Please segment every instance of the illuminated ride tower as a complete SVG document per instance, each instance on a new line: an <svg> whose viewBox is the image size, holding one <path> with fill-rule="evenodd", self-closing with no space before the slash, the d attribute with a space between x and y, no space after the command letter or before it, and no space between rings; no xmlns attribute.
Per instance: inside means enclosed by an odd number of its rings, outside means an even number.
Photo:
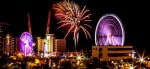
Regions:
<svg viewBox="0 0 150 69"><path fill-rule="evenodd" d="M29 12L27 17L28 19L28 31L31 35L32 33L30 20L30 17Z"/></svg>
<svg viewBox="0 0 150 69"><path fill-rule="evenodd" d="M125 34L123 26L121 20L114 14L105 14L107 15L103 15L98 22L96 27L95 34L95 42L96 46L93 46L92 49L92 56L95 57L101 58L105 60L112 59L129 59L133 57L128 55L131 54L132 54L132 48L134 47L130 46L124 46L125 36Z"/></svg>

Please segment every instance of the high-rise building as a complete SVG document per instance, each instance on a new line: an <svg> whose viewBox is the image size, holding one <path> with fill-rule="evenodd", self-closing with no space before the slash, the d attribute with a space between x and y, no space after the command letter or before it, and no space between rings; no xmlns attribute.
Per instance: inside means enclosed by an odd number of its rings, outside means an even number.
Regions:
<svg viewBox="0 0 150 69"><path fill-rule="evenodd" d="M0 53L4 53L3 50L4 50L3 45L4 47L4 39L6 31L5 33L6 30L6 26L8 30L8 27L7 26L11 24L5 23L0 23Z"/></svg>
<svg viewBox="0 0 150 69"><path fill-rule="evenodd" d="M46 37L43 39L40 37L35 38L38 39L36 41L37 45L36 43L37 47L37 51L39 56L50 57L54 55L54 53L59 52L66 52L66 40L64 39L56 39L54 34L46 34Z"/></svg>
<svg viewBox="0 0 150 69"><path fill-rule="evenodd" d="M37 37L37 51L38 53L42 53L43 51L44 43L44 39L41 39L41 37Z"/></svg>
<svg viewBox="0 0 150 69"><path fill-rule="evenodd" d="M3 38L2 34L3 34L2 26L0 24L0 52L4 51L3 50Z"/></svg>
<svg viewBox="0 0 150 69"><path fill-rule="evenodd" d="M11 37L10 34L6 34L5 43L4 50L5 54L8 54L9 56L10 52L11 41Z"/></svg>
<svg viewBox="0 0 150 69"><path fill-rule="evenodd" d="M54 52L54 47L55 43L54 45L55 39L55 38L54 34L46 34L45 43L44 47L44 51L49 54L53 52Z"/></svg>
<svg viewBox="0 0 150 69"><path fill-rule="evenodd" d="M40 38L42 37L37 37L37 48L38 54L45 54L47 56L48 55L49 57L51 53L54 52L55 38L54 34L46 34L46 35L45 39Z"/></svg>
<svg viewBox="0 0 150 69"><path fill-rule="evenodd" d="M13 35L9 34L6 34L6 37L2 39L4 39L4 41L3 52L6 54L12 56L10 55L15 55L15 53L17 50L18 42L16 41L19 41L15 38L11 36Z"/></svg>

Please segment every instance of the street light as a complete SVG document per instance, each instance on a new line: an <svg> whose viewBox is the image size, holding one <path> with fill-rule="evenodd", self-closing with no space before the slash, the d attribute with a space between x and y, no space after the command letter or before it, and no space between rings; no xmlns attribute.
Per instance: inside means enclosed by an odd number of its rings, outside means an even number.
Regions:
<svg viewBox="0 0 150 69"><path fill-rule="evenodd" d="M17 55L17 62L19 58L20 59L22 60L22 54L19 52Z"/></svg>
<svg viewBox="0 0 150 69"><path fill-rule="evenodd" d="M132 67L131 65L129 69L134 69L133 65Z"/></svg>
<svg viewBox="0 0 150 69"><path fill-rule="evenodd" d="M19 53L16 55L20 58L22 58L22 54L20 53Z"/></svg>
<svg viewBox="0 0 150 69"><path fill-rule="evenodd" d="M144 60L144 58L140 58L140 62L143 62Z"/></svg>
<svg viewBox="0 0 150 69"><path fill-rule="evenodd" d="M80 60L81 60L81 56L77 56L77 59Z"/></svg>
<svg viewBox="0 0 150 69"><path fill-rule="evenodd" d="M35 46L37 44L33 43L32 46Z"/></svg>
<svg viewBox="0 0 150 69"><path fill-rule="evenodd" d="M141 65L144 61L144 58L142 57L139 59L140 63L140 69L141 69Z"/></svg>

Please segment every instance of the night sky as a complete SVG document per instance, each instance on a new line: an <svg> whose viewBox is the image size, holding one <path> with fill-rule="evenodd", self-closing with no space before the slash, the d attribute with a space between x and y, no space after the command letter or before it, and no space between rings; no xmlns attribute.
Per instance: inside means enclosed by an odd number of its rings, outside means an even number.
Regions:
<svg viewBox="0 0 150 69"><path fill-rule="evenodd" d="M148 2L133 1L127 0L121 1L123 0L73 0L80 5L80 7L87 6L87 10L88 8L92 14L91 19L93 20L90 25L94 28L91 30L89 30L92 36L92 38L91 40L87 40L82 32L81 33L79 41L79 44L77 48L82 48L86 49L86 48L90 49L92 45L95 45L94 37L95 29L96 25L98 21L102 16L103 15L108 13L112 13L118 16L121 20L123 24L125 32L125 44L123 45L131 45L140 50L145 49L146 49L147 52L150 52L150 51L148 51L150 45L149 44L150 35L149 32L149 25L150 21L149 20L150 10ZM54 3L62 0L6 0L4 1L0 1L0 22L4 23L8 23L11 24L11 28L9 28L8 32L13 34L14 37L19 37L23 32L28 30L27 21L27 16L28 12L30 14L33 37L35 37L39 36L44 37L46 29L47 18L48 10L51 10L52 3ZM65 33L59 30L55 30L58 26L57 22L54 16L53 12L52 11L51 19L51 23L50 32L53 34L55 34L56 38L63 38ZM72 49L74 45L71 36L68 36L67 39L67 46L69 50L73 50Z"/></svg>

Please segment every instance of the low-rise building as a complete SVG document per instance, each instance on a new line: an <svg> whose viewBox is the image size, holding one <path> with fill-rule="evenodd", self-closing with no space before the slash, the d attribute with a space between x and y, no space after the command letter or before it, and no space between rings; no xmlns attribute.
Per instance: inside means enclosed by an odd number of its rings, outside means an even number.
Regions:
<svg viewBox="0 0 150 69"><path fill-rule="evenodd" d="M135 56L133 55L134 53L133 46L92 46L92 57L94 57L104 60L116 59L114 60L119 59L117 60L122 59L131 59Z"/></svg>

